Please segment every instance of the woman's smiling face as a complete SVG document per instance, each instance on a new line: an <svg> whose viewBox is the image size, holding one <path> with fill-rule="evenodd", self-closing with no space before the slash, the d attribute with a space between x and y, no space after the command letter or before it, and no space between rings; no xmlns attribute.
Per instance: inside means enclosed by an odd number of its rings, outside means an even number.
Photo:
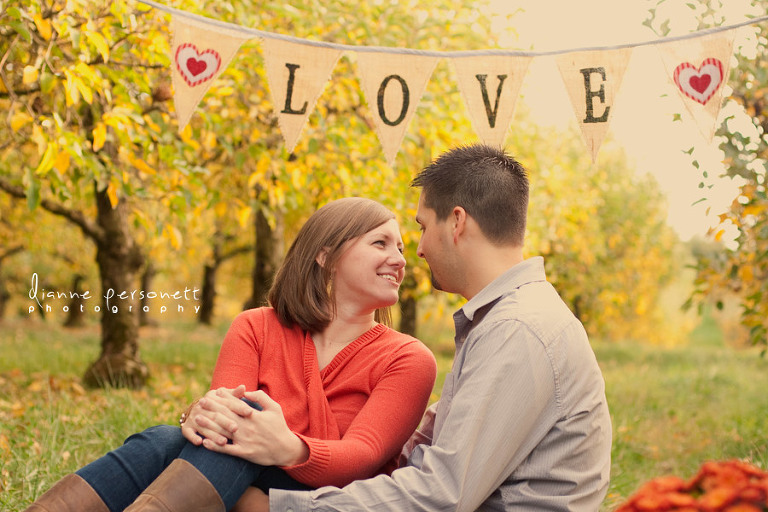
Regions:
<svg viewBox="0 0 768 512"><path fill-rule="evenodd" d="M395 304L399 299L398 290L404 276L406 263L403 253L403 243L397 221L393 219L348 242L348 246L339 259L333 272L333 282L337 309L353 307L365 311L372 311Z"/></svg>

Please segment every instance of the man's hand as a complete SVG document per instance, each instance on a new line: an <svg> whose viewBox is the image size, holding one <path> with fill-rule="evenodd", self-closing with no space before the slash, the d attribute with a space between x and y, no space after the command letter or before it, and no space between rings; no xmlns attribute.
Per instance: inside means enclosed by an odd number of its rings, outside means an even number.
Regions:
<svg viewBox="0 0 768 512"><path fill-rule="evenodd" d="M204 434L206 438L203 442L203 446L210 450L236 456L264 466L292 466L306 462L309 457L309 450L306 444L290 430L286 423L280 405L262 391L244 393L246 397L262 406L263 410L259 411L252 409L233 394L226 401L216 402L217 407L221 403L233 409L215 417L227 419L210 424L208 415L198 418L198 423L221 437L211 438ZM233 413L234 407L233 402L239 402L238 411L243 407L250 409L249 414ZM231 439L232 443L220 442L221 438Z"/></svg>

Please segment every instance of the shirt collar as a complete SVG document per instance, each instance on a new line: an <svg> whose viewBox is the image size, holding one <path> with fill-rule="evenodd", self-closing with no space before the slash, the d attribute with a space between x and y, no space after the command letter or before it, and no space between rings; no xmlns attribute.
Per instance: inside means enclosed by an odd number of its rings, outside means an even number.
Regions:
<svg viewBox="0 0 768 512"><path fill-rule="evenodd" d="M477 311L485 306L516 289L526 284L537 281L545 281L546 277L544 267L544 261L542 257L536 256L525 260L515 265L506 271L489 284L463 306L457 313L462 312L468 321L472 322Z"/></svg>

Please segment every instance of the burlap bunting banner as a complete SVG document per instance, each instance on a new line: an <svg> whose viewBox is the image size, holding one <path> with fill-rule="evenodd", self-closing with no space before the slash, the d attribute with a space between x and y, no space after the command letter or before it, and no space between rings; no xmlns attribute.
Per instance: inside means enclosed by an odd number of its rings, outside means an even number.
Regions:
<svg viewBox="0 0 768 512"><path fill-rule="evenodd" d="M657 47L659 51L669 78L673 83L689 113L699 128L703 136L708 142L712 140L716 128L717 118L722 104L723 90L728 78L734 37L733 30L689 41L661 44Z"/></svg>
<svg viewBox="0 0 768 512"><path fill-rule="evenodd" d="M508 130L522 83L532 58L554 55L590 156L595 161L616 107L616 100L633 48L642 45L657 45L669 79L677 90L686 108L706 139L712 139L727 82L736 28L768 20L766 16L694 34L619 46L545 52L466 51L460 52L421 51L400 48L379 48L321 43L266 32L206 18L168 7L149 0L138 1L170 13L173 36L171 58L174 103L180 131L187 125L192 114L213 82L228 65L245 40L260 38L273 106L287 149L292 152L338 60L346 51L356 63L359 81L368 105L373 124L388 163L393 164L407 129L438 61L443 57L450 60L471 121L479 139L489 144L502 145Z"/></svg>
<svg viewBox="0 0 768 512"><path fill-rule="evenodd" d="M317 100L331 76L332 71L342 54L341 50L316 46L302 45L276 39L263 39L262 45L266 74L280 128L287 148L289 152L293 150L309 115L314 109Z"/></svg>
<svg viewBox="0 0 768 512"><path fill-rule="evenodd" d="M388 163L392 166L407 128L430 78L438 59L434 57L427 57L418 55L365 52L355 52L359 80L373 119L374 126Z"/></svg>
<svg viewBox="0 0 768 512"><path fill-rule="evenodd" d="M186 126L199 103L215 79L228 65L244 41L250 38L238 33L217 28L213 29L178 16L171 16L171 27L173 38L171 49L172 82L174 90L174 103L180 131Z"/></svg>
<svg viewBox="0 0 768 512"><path fill-rule="evenodd" d="M508 130L522 83L530 62L531 57L497 56L484 56L482 57L459 57L451 59L455 72L458 86L464 99L471 122L480 140L488 144L502 146Z"/></svg>
<svg viewBox="0 0 768 512"><path fill-rule="evenodd" d="M558 55L557 64L577 118L586 145L594 162L608 128L617 96L632 50L627 48L614 50L582 52Z"/></svg>

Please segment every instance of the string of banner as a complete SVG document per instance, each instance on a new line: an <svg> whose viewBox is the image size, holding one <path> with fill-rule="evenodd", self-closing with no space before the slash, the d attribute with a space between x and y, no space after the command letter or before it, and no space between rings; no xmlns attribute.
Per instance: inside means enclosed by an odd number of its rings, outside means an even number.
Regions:
<svg viewBox="0 0 768 512"><path fill-rule="evenodd" d="M350 45L308 40L259 30L208 18L166 6L150 0L137 1L171 14L171 53L174 102L180 132L185 127L213 82L225 69L245 41L259 38L271 98L277 114L279 128L289 153L295 147L307 120L341 56L346 53L354 56L359 81L370 110L371 119L389 166L393 165L407 128L437 63L442 58L450 61L469 116L479 140L497 146L502 144L510 125L518 95L530 63L536 56L554 56L588 150L594 162L608 129L612 108L633 49L638 46L653 45L657 47L667 73L706 140L712 140L729 71L736 28L768 20L768 16L752 18L741 23L704 30L680 36L614 46L571 49L544 52L496 50L446 52Z"/></svg>

